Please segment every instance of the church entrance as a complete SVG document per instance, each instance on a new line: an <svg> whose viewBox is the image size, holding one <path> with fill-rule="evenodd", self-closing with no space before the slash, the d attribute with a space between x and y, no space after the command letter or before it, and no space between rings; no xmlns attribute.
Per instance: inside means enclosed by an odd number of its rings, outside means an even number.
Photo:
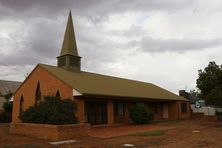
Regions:
<svg viewBox="0 0 222 148"><path fill-rule="evenodd" d="M93 124L91 125L100 124L107 124L107 102L105 101L85 101L85 122L88 123Z"/></svg>

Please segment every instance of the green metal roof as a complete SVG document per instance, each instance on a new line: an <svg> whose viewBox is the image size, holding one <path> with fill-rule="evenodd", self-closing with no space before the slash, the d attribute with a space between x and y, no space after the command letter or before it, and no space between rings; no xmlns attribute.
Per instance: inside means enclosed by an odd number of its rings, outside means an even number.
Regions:
<svg viewBox="0 0 222 148"><path fill-rule="evenodd" d="M76 41L75 37L73 24L71 10L69 13L68 20L65 33L62 47L61 51L60 56L67 55L67 54L70 55L78 56L77 45L76 46Z"/></svg>
<svg viewBox="0 0 222 148"><path fill-rule="evenodd" d="M39 66L43 68L53 75L81 93L86 95L88 94L92 95L113 96L124 97L152 99L171 100L176 100L187 101L186 99L175 94L169 91L159 87L153 84L132 80L120 78L109 76L82 71L80 72L74 72L68 71L58 67L49 65L39 64Z"/></svg>

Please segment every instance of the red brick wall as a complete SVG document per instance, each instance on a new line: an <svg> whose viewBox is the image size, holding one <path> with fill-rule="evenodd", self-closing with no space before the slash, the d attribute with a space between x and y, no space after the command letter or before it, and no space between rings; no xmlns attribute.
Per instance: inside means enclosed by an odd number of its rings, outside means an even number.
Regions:
<svg viewBox="0 0 222 148"><path fill-rule="evenodd" d="M42 98L45 96L53 95L55 96L58 89L60 92L61 99L62 98L73 98L73 90L71 87L55 77L43 68L39 66L38 65L24 82L21 86L16 93L14 97L13 105L13 109L12 120L13 123L20 122L19 118L20 104L20 99L23 94L24 104L24 110L33 105L34 105L35 101L35 95L37 87L38 81L40 84L40 86Z"/></svg>
<svg viewBox="0 0 222 148"><path fill-rule="evenodd" d="M187 103L187 113L181 113L181 101L173 101L175 102L166 103L164 103L168 105L168 119L185 119L190 118L190 113L189 102L184 102ZM132 122L129 117L129 113L128 109L133 105L136 103L131 102L125 102L125 115L123 116L114 116L114 123L128 123ZM152 102L153 103L145 103L148 105L152 108L155 114L154 115L154 120L159 120L163 119L163 114L162 105L160 102L156 102L156 103ZM157 103L157 108L157 113L155 113L153 106L156 106Z"/></svg>
<svg viewBox="0 0 222 148"><path fill-rule="evenodd" d="M124 116L114 116L114 123L128 123L132 122L129 117L129 108L134 104L132 103L124 102L124 105L125 109L124 107L125 111L124 109L125 113Z"/></svg>
<svg viewBox="0 0 222 148"><path fill-rule="evenodd" d="M168 115L169 119L178 119L179 115L178 104L175 100L175 102L169 103L168 106Z"/></svg>
<svg viewBox="0 0 222 148"><path fill-rule="evenodd" d="M190 103L186 101L178 101L177 104L178 104L179 114L179 119L186 119L190 118ZM187 105L187 112L186 113L182 113L181 110L181 103L186 103Z"/></svg>
<svg viewBox="0 0 222 148"><path fill-rule="evenodd" d="M84 120L85 115L84 111L85 113L84 105L84 101L85 100L76 98L74 99L77 105L77 109L76 116L78 118L78 122L80 123L84 123L85 119Z"/></svg>
<svg viewBox="0 0 222 148"><path fill-rule="evenodd" d="M89 124L85 124L67 125L54 125L40 124L22 123L15 123L10 125L10 133L15 134L17 134L29 136L42 139L54 140L58 140L71 139L79 137L88 136L90 133L90 126Z"/></svg>
<svg viewBox="0 0 222 148"><path fill-rule="evenodd" d="M217 121L217 117L215 116L204 115L204 113L192 113L192 119L194 119L206 121Z"/></svg>
<svg viewBox="0 0 222 148"><path fill-rule="evenodd" d="M190 114L190 103L187 101L174 101L176 102L169 103L169 108L168 106L169 114L169 119L187 119L191 117ZM181 103L186 103L187 105L187 111L186 113L182 113L181 110Z"/></svg>
<svg viewBox="0 0 222 148"><path fill-rule="evenodd" d="M114 118L113 107L113 101L112 100L108 100L107 103L107 122L110 126L111 125L114 123L114 119L113 116Z"/></svg>

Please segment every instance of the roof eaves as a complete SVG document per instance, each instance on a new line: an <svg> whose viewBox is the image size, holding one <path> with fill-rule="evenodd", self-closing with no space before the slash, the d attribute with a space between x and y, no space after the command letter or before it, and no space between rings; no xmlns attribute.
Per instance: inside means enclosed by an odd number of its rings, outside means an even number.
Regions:
<svg viewBox="0 0 222 148"><path fill-rule="evenodd" d="M103 97L114 98L112 97L121 98L127 98L134 99L135 101L135 99L150 100L158 100L161 101L159 100L166 101L188 101L188 100L184 98L178 99L174 99L160 98L154 98L140 97L125 96L110 95L102 94L85 93L82 93L83 96L94 96Z"/></svg>

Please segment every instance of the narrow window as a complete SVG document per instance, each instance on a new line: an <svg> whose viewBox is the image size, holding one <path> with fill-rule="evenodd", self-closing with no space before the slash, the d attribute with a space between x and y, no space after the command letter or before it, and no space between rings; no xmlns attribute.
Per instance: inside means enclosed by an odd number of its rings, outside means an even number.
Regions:
<svg viewBox="0 0 222 148"><path fill-rule="evenodd" d="M114 102L114 116L123 116L125 114L124 109L124 103L122 102Z"/></svg>
<svg viewBox="0 0 222 148"><path fill-rule="evenodd" d="M187 103L181 103L181 113L187 113Z"/></svg>
<svg viewBox="0 0 222 148"><path fill-rule="evenodd" d="M38 104L41 100L41 96L40 83L38 82L35 96L35 104Z"/></svg>
<svg viewBox="0 0 222 148"><path fill-rule="evenodd" d="M56 94L56 98L61 99L61 98L59 90L57 90Z"/></svg>
<svg viewBox="0 0 222 148"><path fill-rule="evenodd" d="M20 99L20 106L19 110L20 108L19 115L19 119L21 117L22 113L24 110L24 103L23 94Z"/></svg>

